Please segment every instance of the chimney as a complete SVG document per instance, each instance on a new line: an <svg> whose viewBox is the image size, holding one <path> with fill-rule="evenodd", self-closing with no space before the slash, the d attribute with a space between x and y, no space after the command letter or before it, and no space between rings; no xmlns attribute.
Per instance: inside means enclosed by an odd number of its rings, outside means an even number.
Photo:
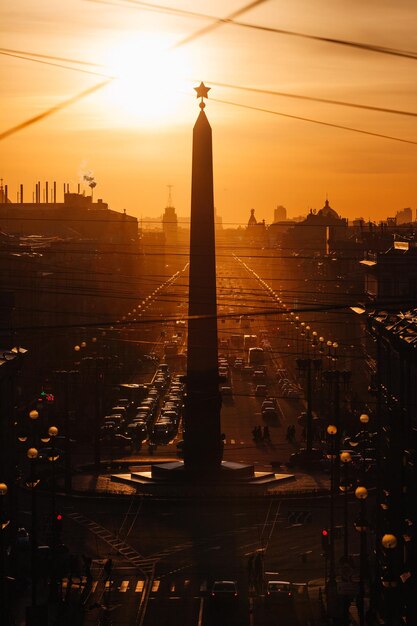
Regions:
<svg viewBox="0 0 417 626"><path fill-rule="evenodd" d="M45 191L46 203L50 202L49 201L49 186L47 181L46 180L45 187Z"/></svg>
<svg viewBox="0 0 417 626"><path fill-rule="evenodd" d="M6 204L8 201L8 186L7 183L4 187L4 198Z"/></svg>
<svg viewBox="0 0 417 626"><path fill-rule="evenodd" d="M53 186L53 202L56 203L56 181L54 181Z"/></svg>
<svg viewBox="0 0 417 626"><path fill-rule="evenodd" d="M20 184L20 202L23 203L24 201L24 193L23 184Z"/></svg>

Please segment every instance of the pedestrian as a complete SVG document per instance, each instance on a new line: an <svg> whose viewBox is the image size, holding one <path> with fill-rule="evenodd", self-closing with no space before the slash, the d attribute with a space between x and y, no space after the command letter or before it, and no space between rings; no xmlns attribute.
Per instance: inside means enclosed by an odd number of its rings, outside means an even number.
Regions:
<svg viewBox="0 0 417 626"><path fill-rule="evenodd" d="M296 426L292 425L289 427L291 428L291 432L290 433L291 439L290 439L292 443L295 441L295 427Z"/></svg>
<svg viewBox="0 0 417 626"><path fill-rule="evenodd" d="M91 568L92 562L92 558L83 554L82 553L82 557L84 572L86 579L87 584L91 584L93 578L92 575Z"/></svg>
<svg viewBox="0 0 417 626"><path fill-rule="evenodd" d="M254 586L254 556L255 555L251 554L248 559L247 567L248 573L248 583L250 589Z"/></svg>
<svg viewBox="0 0 417 626"><path fill-rule="evenodd" d="M255 426L252 430L253 440L256 441L257 439L257 427Z"/></svg>
<svg viewBox="0 0 417 626"><path fill-rule="evenodd" d="M110 578L112 571L113 566L113 562L111 558L108 558L105 562L103 566L104 581L106 582L110 580Z"/></svg>
<svg viewBox="0 0 417 626"><path fill-rule="evenodd" d="M289 442L291 442L291 426L289 426L287 427L286 436L286 440Z"/></svg>
<svg viewBox="0 0 417 626"><path fill-rule="evenodd" d="M261 441L262 439L262 428L259 424L257 427L257 441Z"/></svg>
<svg viewBox="0 0 417 626"><path fill-rule="evenodd" d="M269 442L270 440L270 434L268 425L265 425L263 429L263 440Z"/></svg>

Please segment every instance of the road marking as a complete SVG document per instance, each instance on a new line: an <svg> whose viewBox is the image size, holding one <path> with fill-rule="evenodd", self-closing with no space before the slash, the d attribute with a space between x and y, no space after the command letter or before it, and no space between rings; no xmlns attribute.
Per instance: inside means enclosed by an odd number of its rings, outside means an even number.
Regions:
<svg viewBox="0 0 417 626"><path fill-rule="evenodd" d="M143 580L139 580L136 585L135 592L137 592L141 593L143 590L144 582Z"/></svg>
<svg viewBox="0 0 417 626"><path fill-rule="evenodd" d="M187 587L188 587L188 586L190 582L189 578L188 580L187 578L184 582L184 586Z"/></svg>
<svg viewBox="0 0 417 626"><path fill-rule="evenodd" d="M105 589L109 589L110 587L110 581L106 581L105 584Z"/></svg>
<svg viewBox="0 0 417 626"><path fill-rule="evenodd" d="M98 583L97 579L95 582L94 580L91 586L91 593L94 593L97 587Z"/></svg>
<svg viewBox="0 0 417 626"><path fill-rule="evenodd" d="M200 604L198 618L198 626L202 626L203 616L204 598L201 598L200 600Z"/></svg>
<svg viewBox="0 0 417 626"><path fill-rule="evenodd" d="M200 586L200 592L205 592L207 589L207 582L206 580L202 582Z"/></svg>
<svg viewBox="0 0 417 626"><path fill-rule="evenodd" d="M235 444L235 440L233 439L231 439L230 442L231 444Z"/></svg>
<svg viewBox="0 0 417 626"><path fill-rule="evenodd" d="M175 587L176 587L175 583L172 583L171 586L170 591L171 593L175 592Z"/></svg>
<svg viewBox="0 0 417 626"><path fill-rule="evenodd" d="M127 592L127 590L129 586L129 581L122 581L119 588L119 591L123 593Z"/></svg>
<svg viewBox="0 0 417 626"><path fill-rule="evenodd" d="M240 441L240 445L244 445L245 442L244 441Z"/></svg>
<svg viewBox="0 0 417 626"><path fill-rule="evenodd" d="M172 600L178 600L182 598L179 596L170 596L169 599Z"/></svg>
<svg viewBox="0 0 417 626"><path fill-rule="evenodd" d="M157 592L159 588L160 584L160 580L154 580L153 582L151 591L153 592Z"/></svg>

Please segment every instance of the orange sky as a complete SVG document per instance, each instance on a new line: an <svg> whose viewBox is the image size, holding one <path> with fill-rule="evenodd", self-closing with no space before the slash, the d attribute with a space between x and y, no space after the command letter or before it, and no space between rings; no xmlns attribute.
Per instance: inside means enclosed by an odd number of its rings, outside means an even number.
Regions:
<svg viewBox="0 0 417 626"><path fill-rule="evenodd" d="M102 197L112 208L139 216L160 216L167 201L167 184L173 184L173 201L179 215L189 215L190 195L191 130L199 110L192 88L196 81L219 82L417 112L417 61L228 25L223 26L174 51L167 48L211 22L207 20L146 11L120 1L120 6L80 0L57 2L53 0L16 0L0 5L1 47L86 61L106 65L100 71L121 77L110 85L61 112L1 141L0 174L8 185L13 200L20 182L24 183L27 201L36 180L69 182L75 187L84 172L93 172L97 182L95 197ZM380 219L410 205L415 210L415 179L417 146L295 120L209 101L206 109L214 134L215 204L225 224L246 222L253 206L258 218L271 222L276 204L287 206L290 217L307 212L310 207L321 208L327 192L332 206L344 216ZM417 3L413 0L353 2L349 0L271 0L239 17L240 21L417 52ZM103 80L95 76L0 55L0 133ZM212 86L210 97L393 136L417 142L416 118L354 109ZM223 17L245 5L243 0L164 0L163 5Z"/></svg>

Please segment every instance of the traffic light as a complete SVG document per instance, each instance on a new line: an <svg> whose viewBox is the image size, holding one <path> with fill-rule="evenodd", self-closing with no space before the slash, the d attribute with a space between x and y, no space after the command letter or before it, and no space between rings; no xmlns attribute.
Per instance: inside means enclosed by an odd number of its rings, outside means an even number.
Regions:
<svg viewBox="0 0 417 626"><path fill-rule="evenodd" d="M63 517L61 513L56 513L54 514L53 523L53 528L55 536L56 537L60 537L61 533L62 533Z"/></svg>
<svg viewBox="0 0 417 626"><path fill-rule="evenodd" d="M37 399L38 404L50 403L54 402L55 398L53 393L47 392L43 390L42 390Z"/></svg>
<svg viewBox="0 0 417 626"><path fill-rule="evenodd" d="M329 549L329 533L328 529L324 528L326 529L322 529L321 534L321 540L322 548L324 556L328 557Z"/></svg>

